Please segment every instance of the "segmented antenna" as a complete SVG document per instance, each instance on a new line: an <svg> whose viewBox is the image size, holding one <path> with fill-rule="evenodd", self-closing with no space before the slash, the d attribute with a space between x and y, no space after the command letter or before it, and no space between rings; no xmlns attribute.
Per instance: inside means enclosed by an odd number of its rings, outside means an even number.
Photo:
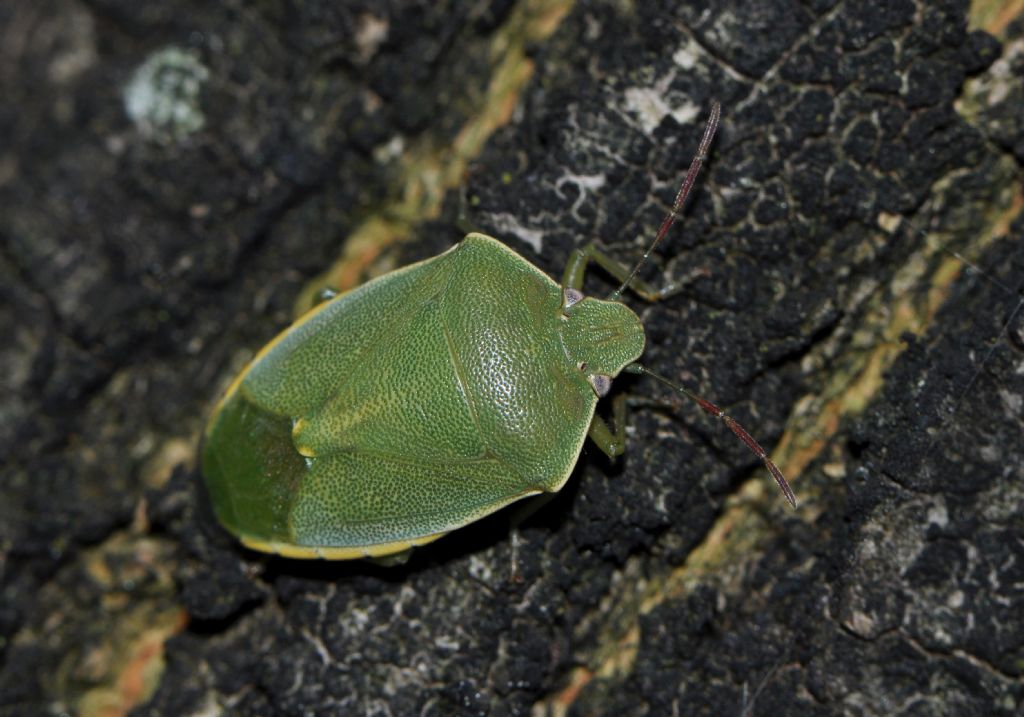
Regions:
<svg viewBox="0 0 1024 717"><path fill-rule="evenodd" d="M677 384L637 363L626 365L624 370L635 374L646 375L669 387L678 393L694 401L706 412L724 421L734 434L742 440L752 452L760 458L782 491L787 500L793 508L798 507L795 494L780 470L768 456L766 451L759 444L743 427L716 405L698 395L684 386Z"/></svg>
<svg viewBox="0 0 1024 717"><path fill-rule="evenodd" d="M696 154L678 191L670 211L663 221L653 241L620 287L609 295L608 301L619 301L623 292L628 288L642 266L664 238L683 208L697 177L707 158L709 149L720 120L720 104L715 102L712 106L710 115ZM626 365L624 370L636 374L646 375L667 386L677 393L694 401L706 412L723 421L729 428L764 464L793 508L798 507L795 494L780 470L768 456L766 451L759 444L743 427L716 405L698 395L689 389L650 370L637 363Z"/></svg>
<svg viewBox="0 0 1024 717"><path fill-rule="evenodd" d="M664 238L677 217L681 212L695 182L696 178L708 156L708 152L719 122L721 109L719 102L714 102L704 133L696 153L692 160L685 178L678 191L671 210L663 221L653 241L620 287L608 296L608 301L619 301L623 292L627 289L636 276L641 267Z"/></svg>

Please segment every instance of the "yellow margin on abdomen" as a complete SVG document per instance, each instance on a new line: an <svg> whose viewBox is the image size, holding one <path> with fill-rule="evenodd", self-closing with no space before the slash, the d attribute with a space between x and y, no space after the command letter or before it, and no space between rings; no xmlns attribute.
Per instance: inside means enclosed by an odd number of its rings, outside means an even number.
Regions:
<svg viewBox="0 0 1024 717"><path fill-rule="evenodd" d="M363 558L388 556L430 543L448 534L449 530L421 537L399 541L353 547L306 546L274 541L267 541L240 535L239 539L242 544L251 549L266 553L270 553L290 558L318 558L328 560L349 560Z"/></svg>

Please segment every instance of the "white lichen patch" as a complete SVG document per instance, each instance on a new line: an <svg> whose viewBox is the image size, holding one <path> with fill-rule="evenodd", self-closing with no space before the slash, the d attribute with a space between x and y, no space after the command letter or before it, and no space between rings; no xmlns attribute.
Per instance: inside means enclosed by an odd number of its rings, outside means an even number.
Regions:
<svg viewBox="0 0 1024 717"><path fill-rule="evenodd" d="M622 108L636 118L645 133L650 134L659 126L666 116L670 115L681 125L689 124L697 119L705 109L671 91L679 69L687 70L696 63L700 50L696 44L690 43L683 46L673 54L675 66L656 79L652 83L626 88L623 94Z"/></svg>
<svg viewBox="0 0 1024 717"><path fill-rule="evenodd" d="M543 232L522 225L516 217L508 213L492 214L489 218L492 225L501 231L502 236L511 235L526 243L538 254L542 253L543 239Z"/></svg>
<svg viewBox="0 0 1024 717"><path fill-rule="evenodd" d="M696 42L689 41L674 52L672 56L673 61L676 65L685 70L691 70L696 67L701 54L699 46Z"/></svg>
<svg viewBox="0 0 1024 717"><path fill-rule="evenodd" d="M180 141L201 129L206 121L200 106L200 93L210 74L208 68L190 51L171 46L152 54L135 72L124 92L125 112L144 136L163 141Z"/></svg>
<svg viewBox="0 0 1024 717"><path fill-rule="evenodd" d="M645 133L650 134L671 111L663 94L654 88L631 87L625 91L625 107L638 118Z"/></svg>
<svg viewBox="0 0 1024 717"><path fill-rule="evenodd" d="M595 195L606 185L606 178L604 174L594 174L590 175L566 172L555 181L555 193L560 198L566 198L565 186L575 186L578 191L570 210L573 217L578 221L584 221L579 214L579 210L588 199L588 195Z"/></svg>
<svg viewBox="0 0 1024 717"><path fill-rule="evenodd" d="M657 128L666 116L670 115L682 126L693 122L700 116L702 109L699 105L687 101L677 104L669 104L670 95L666 95L664 88L660 86L652 87L636 87L628 88L625 92L625 108L637 117L645 133L649 134Z"/></svg>

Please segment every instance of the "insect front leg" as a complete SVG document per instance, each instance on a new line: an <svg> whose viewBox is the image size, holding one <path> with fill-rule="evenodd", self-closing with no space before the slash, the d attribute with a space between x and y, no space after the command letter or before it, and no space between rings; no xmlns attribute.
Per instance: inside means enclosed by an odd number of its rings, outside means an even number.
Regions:
<svg viewBox="0 0 1024 717"><path fill-rule="evenodd" d="M610 301L619 301L623 292L629 288L648 301L657 301L680 292L686 283L674 282L658 290L637 278L637 273L666 235L683 208L698 175L707 157L710 145L718 126L720 115L720 105L715 101L697 151L692 160L686 176L677 193L671 209L662 222L656 236L639 261L633 268L629 269L600 250L593 241L582 249L574 252L566 268L563 281L563 288L581 290L586 264L592 259L623 283L606 298Z"/></svg>
<svg viewBox="0 0 1024 717"><path fill-rule="evenodd" d="M631 274L633 267L625 265L605 252L594 242L590 242L582 248L574 250L564 271L562 282L563 288L582 290L584 278L588 263L593 261L615 279L623 283ZM706 274L706 270L701 269L689 276L683 281L671 281L664 286L659 288L639 279L633 278L628 288L645 300L651 302L659 301L677 294L684 290L692 278Z"/></svg>
<svg viewBox="0 0 1024 717"><path fill-rule="evenodd" d="M612 414L611 425L601 417L595 414L592 419L588 432L588 437L598 448L613 460L624 453L626 436L625 432L626 420L627 398L626 394L618 394L612 400Z"/></svg>

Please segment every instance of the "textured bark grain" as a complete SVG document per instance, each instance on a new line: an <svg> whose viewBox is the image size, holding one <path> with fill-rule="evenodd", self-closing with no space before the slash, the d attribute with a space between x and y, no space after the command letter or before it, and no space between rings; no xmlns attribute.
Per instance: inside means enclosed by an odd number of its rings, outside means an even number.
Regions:
<svg viewBox="0 0 1024 717"><path fill-rule="evenodd" d="M503 2L128 3L123 0L15 0L0 9L0 305L0 491L0 714L478 715L1013 715L1024 705L1024 602L1020 547L1024 539L1024 224L1021 182L1024 24L1011 3L977 12L995 35L971 24L966 2ZM348 283L446 249L470 228L496 236L557 277L572 248L596 238L623 261L636 259L668 207L714 99L723 103L723 125L688 211L643 276L692 281L684 294L654 306L627 297L648 326L647 366L685 381L734 415L774 453L803 503L790 512L758 463L727 430L647 381L622 378L614 388L645 400L631 414L628 453L615 464L588 448L565 490L524 523L516 542L502 513L418 551L405 566L290 561L246 552L214 523L194 461L199 434L210 405L238 368L287 323L304 287L333 266L329 281ZM612 286L595 273L586 289L606 293Z"/></svg>

